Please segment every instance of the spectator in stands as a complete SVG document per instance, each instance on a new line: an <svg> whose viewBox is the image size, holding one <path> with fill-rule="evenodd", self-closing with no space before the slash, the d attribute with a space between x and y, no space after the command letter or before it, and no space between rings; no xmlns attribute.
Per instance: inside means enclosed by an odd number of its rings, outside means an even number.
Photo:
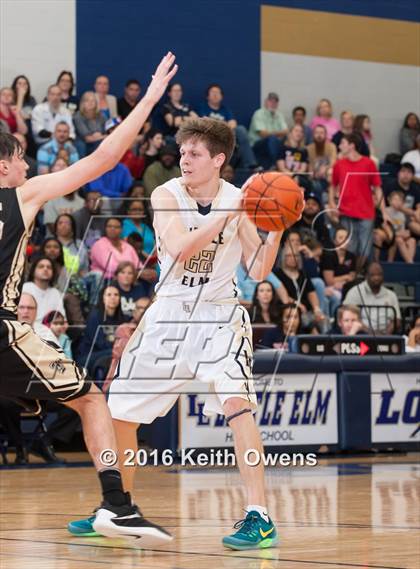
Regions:
<svg viewBox="0 0 420 569"><path fill-rule="evenodd" d="M417 315L414 320L411 326L407 336L405 336L406 346L406 353L420 353L420 315Z"/></svg>
<svg viewBox="0 0 420 569"><path fill-rule="evenodd" d="M103 358L107 358L111 359L112 351L112 347L115 337L115 329L121 324L127 321L121 310L121 300L119 291L114 285L110 285L103 288L97 308L93 309L87 320L86 327L76 355L76 360L78 364L87 368L90 375L95 381L95 365Z"/></svg>
<svg viewBox="0 0 420 569"><path fill-rule="evenodd" d="M305 328L312 329L315 324L320 327L321 331L325 331L327 326L327 320L320 307L320 303L314 287L310 279L305 276L302 270L302 260L300 255L293 250L290 244L286 243L281 252L280 263L280 268L275 268L273 272L278 277L288 293L289 298L294 300L299 307L302 313L302 322Z"/></svg>
<svg viewBox="0 0 420 569"><path fill-rule="evenodd" d="M358 306L349 304L350 305L344 305L339 307L337 313L337 321L338 329L331 332L334 334L341 334L347 336L354 336L360 334L365 334L366 330L361 318L361 311Z"/></svg>
<svg viewBox="0 0 420 569"><path fill-rule="evenodd" d="M150 197L153 190L157 187L163 184L173 178L181 176L181 172L177 163L178 153L177 149L173 146L167 145L162 148L159 153L159 159L146 168L143 179L145 189L147 197Z"/></svg>
<svg viewBox="0 0 420 569"><path fill-rule="evenodd" d="M84 206L84 200L79 195L78 191L76 191L66 195L47 202L44 207L44 222L47 226L49 233L52 234L54 229L54 224L59 215L64 214L71 214L71 215Z"/></svg>
<svg viewBox="0 0 420 569"><path fill-rule="evenodd" d="M115 118L118 116L117 107L117 98L113 95L109 94L109 81L108 77L104 75L101 75L96 78L94 89L96 96L99 110L103 115L106 120L108 120L111 118Z"/></svg>
<svg viewBox="0 0 420 569"><path fill-rule="evenodd" d="M263 280L256 285L250 309L251 323L273 324L279 321L280 314L280 305L279 298L273 285L269 280Z"/></svg>
<svg viewBox="0 0 420 569"><path fill-rule="evenodd" d="M354 286L348 291L343 303L344 304L358 305L362 306L362 319L363 323L370 331L383 334L390 334L398 332L401 322L401 314L397 296L394 292L383 286L384 278L383 270L380 264L374 261L368 265L366 276L366 280L359 284ZM367 307L374 307L373 309L365 308Z"/></svg>
<svg viewBox="0 0 420 569"><path fill-rule="evenodd" d="M404 208L404 196L402 192L398 191L394 191L389 194L388 201L390 205L386 209L386 211L395 231L395 244L390 247L388 251L388 262L394 262L397 249L406 263L413 263L416 251L416 240L412 237L407 225L407 219L403 210Z"/></svg>
<svg viewBox="0 0 420 569"><path fill-rule="evenodd" d="M299 184L306 188L310 187L310 183L308 179L301 175L306 173L308 169L308 153L304 146L304 132L301 125L294 125L287 137L285 142L282 146L276 163L277 169L281 172L289 174L295 174L299 175L298 178Z"/></svg>
<svg viewBox="0 0 420 569"><path fill-rule="evenodd" d="M172 83L167 89L168 98L167 102L162 105L161 113L165 127L164 135L174 138L183 121L189 118L195 118L198 116L192 109L190 105L182 100L183 94L183 90L180 83Z"/></svg>
<svg viewBox="0 0 420 569"><path fill-rule="evenodd" d="M417 209L420 204L420 185L413 181L415 172L413 165L410 163L401 163L398 173L397 178L392 180L384 186L384 193L387 200L390 194L394 191L401 191L404 197L404 212L407 216L412 217L413 212Z"/></svg>
<svg viewBox="0 0 420 569"><path fill-rule="evenodd" d="M308 157L309 161L309 170L312 174L313 178L313 188L320 196L328 187L328 181L330 178L332 170L337 158L337 153L335 145L327 140L327 135L326 128L322 125L317 125L313 131L313 142L307 146Z"/></svg>
<svg viewBox="0 0 420 569"><path fill-rule="evenodd" d="M414 176L415 172L412 163L402 163L399 170L397 179L386 185L384 189L385 195L387 198L394 191L400 191L404 197L404 203L402 211L407 217L408 227L412 234L418 238L420 237L420 185L414 181Z"/></svg>
<svg viewBox="0 0 420 569"><path fill-rule="evenodd" d="M306 278L310 279L314 287L320 303L320 308L324 314L331 314L330 310L330 305L337 305L333 302L329 302L325 293L326 287L325 283L322 277L320 263L323 249L323 245L313 236L309 234L305 235L304 243L302 243L299 231L293 227L286 235L286 241L290 246L293 252L301 258L302 264L302 271Z"/></svg>
<svg viewBox="0 0 420 569"><path fill-rule="evenodd" d="M38 307L36 299L32 294L26 292L22 292L17 309L17 322L29 324L40 337L45 340L56 343L56 341L50 330L43 324L36 319Z"/></svg>
<svg viewBox="0 0 420 569"><path fill-rule="evenodd" d="M270 169L275 164L281 149L282 143L282 139L287 135L288 131L287 124L282 112L279 109L279 96L273 92L269 92L264 102L264 106L256 110L253 115L251 120L249 132L249 141L253 147L254 153L258 163L266 170Z"/></svg>
<svg viewBox="0 0 420 569"><path fill-rule="evenodd" d="M301 310L294 304L286 304L281 307L280 319L276 323L276 327L271 329L266 330L259 345L269 348L279 349L288 352L297 352L297 336L301 331Z"/></svg>
<svg viewBox="0 0 420 569"><path fill-rule="evenodd" d="M113 380L118 363L127 344L130 338L136 329L151 302L150 298L143 297L138 299L137 299L130 322L121 324L117 329L115 333L115 339L112 350L112 361L105 381L102 387L103 391L107 392L112 381Z"/></svg>
<svg viewBox="0 0 420 569"><path fill-rule="evenodd" d="M61 102L69 111L72 115L78 110L79 104L79 99L73 92L75 85L74 78L71 71L62 70L58 76L56 84L60 88L61 92Z"/></svg>
<svg viewBox="0 0 420 569"><path fill-rule="evenodd" d="M47 97L47 101L36 105L32 112L32 130L36 144L41 145L50 140L53 132L57 123L62 122L66 122L69 126L71 139L75 140L75 132L71 114L67 108L61 102L61 89L56 85L52 85L48 88Z"/></svg>
<svg viewBox="0 0 420 569"><path fill-rule="evenodd" d="M55 237L48 237L42 244L39 253L40 255L49 259L54 263L56 271L56 277L57 275L55 286L61 292L65 293L70 277L70 275L65 266L63 244ZM37 259L37 255L36 255L31 259L33 263Z"/></svg>
<svg viewBox="0 0 420 569"><path fill-rule="evenodd" d="M55 126L53 135L50 140L38 148L37 154L38 170L39 175L48 173L62 150L65 150L68 156L69 166L79 160L79 156L75 146L73 144L70 139L70 129L68 123L60 120Z"/></svg>
<svg viewBox="0 0 420 569"><path fill-rule="evenodd" d="M360 139L356 134L344 135L340 145L340 150L343 157L336 162L333 168L332 183L329 189L329 216L336 221L340 217L340 223L347 228L351 236L348 249L358 257L357 271L361 269L370 256L372 248L372 242L375 213L374 193L379 208L385 221L389 220L385 208L381 186L381 180L375 164L371 159L360 154ZM336 209L336 198L339 194L338 216L332 212Z"/></svg>
<svg viewBox="0 0 420 569"><path fill-rule="evenodd" d="M158 160L160 151L164 144L164 139L163 134L159 131L152 128L146 133L143 147L142 148L142 156L144 157L145 165L144 167L146 168L154 162Z"/></svg>
<svg viewBox="0 0 420 569"><path fill-rule="evenodd" d="M65 266L64 253L63 246L58 239L52 237L47 239L41 244L40 255L48 258L54 263L57 274L56 287L64 296L63 300L68 320L70 324L84 325L85 321L83 313L83 306L87 305L88 297L88 292L84 281L75 274L68 272Z"/></svg>
<svg viewBox="0 0 420 569"><path fill-rule="evenodd" d="M252 308L251 307L255 291L259 281L253 280L242 262L238 267L236 274L237 281L236 285L239 291L239 295L240 303L248 309ZM289 300L289 298L286 291L277 277L271 271L266 280L272 284L274 288L279 301L285 305Z"/></svg>
<svg viewBox="0 0 420 569"><path fill-rule="evenodd" d="M336 307L341 303L343 286L355 280L356 276L356 256L346 249L349 241L349 234L346 228L337 226L334 241L334 249L328 250L324 250L321 261L321 266L322 276L327 286L325 290L325 294L329 299L329 312L330 316L334 316Z"/></svg>
<svg viewBox="0 0 420 569"><path fill-rule="evenodd" d="M331 101L324 98L319 101L316 111L316 116L314 116L310 124L312 130L318 125L323 125L326 129L327 135L327 139L331 140L335 133L340 130L340 125L336 118L333 117L333 111Z"/></svg>
<svg viewBox="0 0 420 569"><path fill-rule="evenodd" d="M73 119L78 139L84 143L85 147L84 154L88 155L95 150L100 143L105 137L105 126L106 120L101 112L99 112L95 93L91 91L87 91L82 96L80 103L80 108L75 114Z"/></svg>
<svg viewBox="0 0 420 569"><path fill-rule="evenodd" d="M141 86L138 80L134 79L130 79L126 82L124 92L124 96L117 99L117 108L118 114L123 121L126 118L134 108L140 99L141 90Z"/></svg>
<svg viewBox="0 0 420 569"><path fill-rule="evenodd" d="M84 206L74 212L73 217L76 224L76 239L82 240L85 246L90 249L95 242L103 236L105 228L105 223L103 217L101 214L101 193L94 191L88 191L85 196Z"/></svg>
<svg viewBox="0 0 420 569"><path fill-rule="evenodd" d="M4 121L7 125L11 134L18 132L26 136L28 129L24 119L20 108L15 103L14 93L12 89L8 87L0 88L0 120Z"/></svg>
<svg viewBox="0 0 420 569"><path fill-rule="evenodd" d="M51 260L45 256L41 256L34 261L31 266L29 272L28 281L23 284L22 292L29 293L36 299L37 307L36 321L41 323L43 318L49 311L54 310L66 315L63 303L62 295L55 286L57 276L55 266Z"/></svg>
<svg viewBox="0 0 420 569"><path fill-rule="evenodd" d="M59 312L51 311L43 318L42 324L52 331L53 336L54 334L55 343L59 345L68 359L73 359L71 345L71 341L65 332L67 328L67 324L63 315Z"/></svg>
<svg viewBox="0 0 420 569"><path fill-rule="evenodd" d="M416 148L416 138L420 133L420 121L418 115L411 112L406 115L402 128L401 127L399 142L400 140L400 153L403 155L412 150Z"/></svg>
<svg viewBox="0 0 420 569"><path fill-rule="evenodd" d="M306 117L306 109L302 106L296 106L292 112L292 116L294 125L298 124L301 125L304 131L304 144L307 145L311 143L313 139L312 133L312 129L305 123Z"/></svg>
<svg viewBox="0 0 420 569"><path fill-rule="evenodd" d="M370 117L365 114L358 114L354 119L353 132L359 135L366 145L369 152L368 156L370 156L378 165L379 160L376 156L376 152L373 145L373 137L371 129L371 124ZM362 156L364 151L361 151Z"/></svg>
<svg viewBox="0 0 420 569"><path fill-rule="evenodd" d="M354 125L354 116L352 112L347 110L345 110L340 113L340 129L334 135L331 140L335 145L338 152L338 150L342 139L344 135L352 134Z"/></svg>
<svg viewBox="0 0 420 569"><path fill-rule="evenodd" d="M14 99L16 102L16 106L21 109L22 116L25 121L30 120L32 113L33 108L35 107L37 103L35 98L31 94L31 89L30 84L28 78L24 75L19 75L14 79L11 87L14 93Z"/></svg>
<svg viewBox="0 0 420 569"><path fill-rule="evenodd" d="M144 202L143 203L146 209L147 214L150 218L150 212L149 212L147 200L144 200L145 196L145 190L143 182L138 180L135 180L132 185L127 194L124 201L126 202L130 200L139 199ZM123 205L119 212L122 216L125 214L125 205Z"/></svg>
<svg viewBox="0 0 420 569"><path fill-rule="evenodd" d="M354 117L351 111L345 111L347 110L341 112L340 117L340 124L341 128L335 134L332 138L332 142L336 145L337 151L339 151L341 141L344 135L354 134ZM370 154L368 146L365 141L363 137L360 137L360 151L361 155L369 157ZM343 156L339 155L339 159Z"/></svg>
<svg viewBox="0 0 420 569"><path fill-rule="evenodd" d="M124 315L131 318L135 309L135 302L142 297L150 297L152 291L150 284L142 279L137 280L137 275L138 271L132 262L128 261L122 261L117 267L115 274L115 280L114 284L119 291L121 298L121 308Z"/></svg>
<svg viewBox="0 0 420 569"><path fill-rule="evenodd" d="M149 254L152 253L155 247L155 242L153 230L149 226L146 219L145 207L143 201L139 200L125 202L125 213L126 217L123 222L122 231L122 237L125 238L133 232L138 233L142 236L143 242L143 246L145 253Z"/></svg>
<svg viewBox="0 0 420 569"><path fill-rule="evenodd" d="M124 164L118 163L116 166L101 176L97 178L88 184L88 189L91 191L96 191L100 193L102 197L113 198L111 209L114 211L119 208L120 202L119 198L123 197L128 191L132 184L133 180L129 170ZM119 119L115 118L107 121L105 125L105 131L107 135L121 122Z"/></svg>
<svg viewBox="0 0 420 569"><path fill-rule="evenodd" d="M330 235L326 222L327 219L325 215L319 215L322 209L322 203L319 195L311 191L305 191L305 206L300 220L293 225L293 230L299 232L302 242L304 242L309 238L315 238L324 247L331 248L332 246Z"/></svg>
<svg viewBox="0 0 420 569"><path fill-rule="evenodd" d="M22 134L15 132L14 136L19 142L23 150L24 154L24 161L30 166L26 174L28 179L32 177L37 175L38 171L38 166L37 162L33 157L28 155L27 152L28 144L26 136Z"/></svg>
<svg viewBox="0 0 420 569"><path fill-rule="evenodd" d="M113 278L118 265L123 261L131 261L137 269L139 262L137 254L133 247L121 238L122 228L122 223L120 219L115 217L109 217L105 224L105 236L96 241L91 249L91 270L96 271L104 275L104 278L108 279Z"/></svg>
<svg viewBox="0 0 420 569"><path fill-rule="evenodd" d="M382 250L387 250L394 244L395 240L395 232L392 224L390 220L384 220L380 211L376 208L376 212L374 224L373 239L374 248L373 253L373 260L380 262L381 254Z"/></svg>
<svg viewBox="0 0 420 569"><path fill-rule="evenodd" d="M240 166L244 168L253 168L257 165L255 157L248 138L248 133L245 127L238 124L231 110L223 104L223 92L221 86L213 83L207 89L207 101L200 106L198 114L202 117L208 117L226 122L231 129L235 132L236 138L240 153L239 162Z"/></svg>
<svg viewBox="0 0 420 569"><path fill-rule="evenodd" d="M64 292L70 275L68 273L64 263L64 256L63 247L60 241L54 237L49 237L43 242L39 251L40 255L46 257L52 261L55 265L57 275L56 286L60 292ZM32 261L36 259L35 255L35 259L31 259Z"/></svg>
<svg viewBox="0 0 420 569"><path fill-rule="evenodd" d="M54 224L54 235L63 247L65 267L70 274L75 274L83 276L89 271L89 262L88 251L81 241L76 238L76 227L73 215L65 213L58 216Z"/></svg>
<svg viewBox="0 0 420 569"><path fill-rule="evenodd" d="M410 163L413 165L415 172L414 181L420 184L420 134L418 134L415 140L415 149L408 152L401 158L401 163Z"/></svg>
<svg viewBox="0 0 420 569"><path fill-rule="evenodd" d="M138 277L150 283L156 284L158 276L158 272L156 268L158 258L156 253L147 254L143 250L143 238L139 233L133 232L127 236L126 240L135 250L137 254L139 263L139 270Z"/></svg>

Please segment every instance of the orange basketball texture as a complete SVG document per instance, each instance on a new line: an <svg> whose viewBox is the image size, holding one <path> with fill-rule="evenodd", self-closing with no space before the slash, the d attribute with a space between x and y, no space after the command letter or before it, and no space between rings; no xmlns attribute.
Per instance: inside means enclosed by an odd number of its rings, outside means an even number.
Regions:
<svg viewBox="0 0 420 569"><path fill-rule="evenodd" d="M243 204L247 215L255 224L259 228L266 231L282 231L292 226L299 218L304 207L303 191L291 177L278 172L266 172L252 176L244 186L244 197Z"/></svg>

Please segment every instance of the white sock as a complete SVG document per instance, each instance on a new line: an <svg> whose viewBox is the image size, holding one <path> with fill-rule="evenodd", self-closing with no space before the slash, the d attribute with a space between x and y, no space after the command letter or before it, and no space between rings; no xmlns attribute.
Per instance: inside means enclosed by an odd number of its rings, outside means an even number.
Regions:
<svg viewBox="0 0 420 569"><path fill-rule="evenodd" d="M264 520L268 523L269 521L268 513L267 512L267 508L259 505L248 505L246 509L247 512L253 511L257 511Z"/></svg>

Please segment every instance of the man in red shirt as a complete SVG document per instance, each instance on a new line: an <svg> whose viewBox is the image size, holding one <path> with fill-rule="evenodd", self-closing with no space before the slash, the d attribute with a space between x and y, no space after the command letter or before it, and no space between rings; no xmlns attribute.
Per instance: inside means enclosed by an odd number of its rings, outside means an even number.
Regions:
<svg viewBox="0 0 420 569"><path fill-rule="evenodd" d="M380 209L385 221L388 217L385 211L385 205L381 185L381 179L375 164L371 159L360 154L360 146L361 142L359 136L354 134L348 134L343 137L339 146L342 158L336 162L333 168L332 181L329 191L329 199L330 217L348 229L350 237L349 250L358 256L356 269L360 270L370 256L372 248L375 213L375 206Z"/></svg>

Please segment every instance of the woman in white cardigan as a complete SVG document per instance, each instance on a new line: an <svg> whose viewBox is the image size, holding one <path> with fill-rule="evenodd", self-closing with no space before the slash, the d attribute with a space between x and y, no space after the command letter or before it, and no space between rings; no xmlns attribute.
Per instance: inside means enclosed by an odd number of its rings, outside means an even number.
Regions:
<svg viewBox="0 0 420 569"><path fill-rule="evenodd" d="M109 80L107 76L102 75L97 77L94 85L95 93L98 104L98 108L105 118L107 120L118 116L117 109L117 100L115 96L109 94Z"/></svg>

